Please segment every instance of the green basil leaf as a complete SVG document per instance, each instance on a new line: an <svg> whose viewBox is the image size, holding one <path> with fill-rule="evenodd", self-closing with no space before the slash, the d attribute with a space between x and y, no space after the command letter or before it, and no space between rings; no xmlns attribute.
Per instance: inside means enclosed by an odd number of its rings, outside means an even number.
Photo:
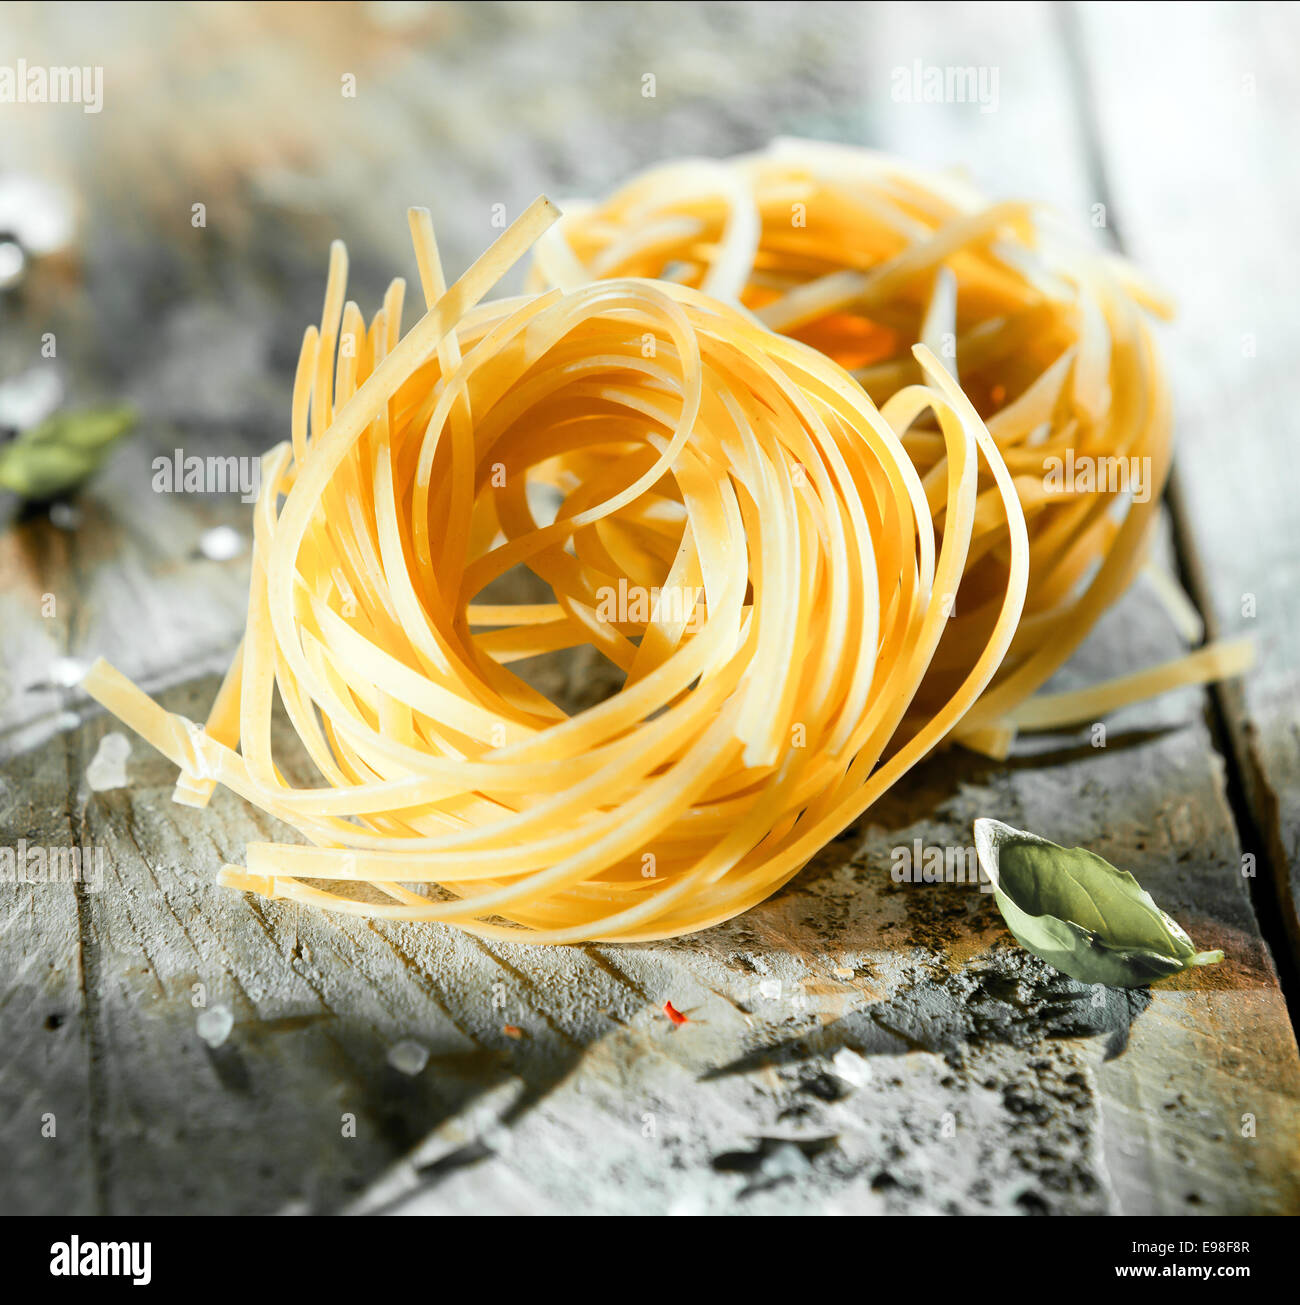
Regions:
<svg viewBox="0 0 1300 1305"><path fill-rule="evenodd" d="M1131 874L1119 870L1098 855L1082 848L1065 848L992 819L976 819L974 827L975 845L981 867L993 885L996 900L1009 929L1021 945L1060 971L1082 982L1124 987L1142 986L1192 967L1221 962L1223 951L1198 952L1185 931L1156 904Z"/></svg>
<svg viewBox="0 0 1300 1305"><path fill-rule="evenodd" d="M135 411L125 407L66 413L57 413L19 436L0 451L0 486L14 491L29 500L45 500L74 489L94 473L117 442L135 423Z"/></svg>

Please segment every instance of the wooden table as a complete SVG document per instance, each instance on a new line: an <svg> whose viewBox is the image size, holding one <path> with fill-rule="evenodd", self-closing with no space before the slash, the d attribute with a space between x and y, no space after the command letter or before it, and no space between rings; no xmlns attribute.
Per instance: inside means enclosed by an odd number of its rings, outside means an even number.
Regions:
<svg viewBox="0 0 1300 1305"><path fill-rule="evenodd" d="M1293 358L1300 197L1291 163L1300 104L1288 60L1300 36L1295 7L798 5L639 6L11 7L0 18L1 46L36 62L103 65L104 109L0 105L0 164L63 181L82 218L76 256L37 265L0 320L0 375L38 364L46 331L71 400L127 398L142 412L141 430L82 496L76 530L4 509L0 580L0 842L104 848L104 884L0 885L0 1208L6 1211L512 1211L1297 1212L1300 1208L1300 1072L1292 1023L1300 837L1300 553L1294 516L1300 375ZM449 267L459 269L491 238L491 205L601 191L661 156L754 148L779 132L860 142L967 169L993 193L1043 196L1099 228L1178 294L1182 312L1164 338L1178 399L1178 461L1164 544L1213 632L1255 636L1260 666L1244 683L1175 693L1115 716L1104 750L1073 734L1026 743L1002 766L955 751L930 759L773 899L731 923L674 943L547 950L484 943L445 929L337 919L215 888L214 871L269 825L226 792L201 812L170 803L173 767L136 740L125 787L92 793L84 773L111 721L57 680L57 658L104 655L188 716L202 718L242 624L248 560L208 561L196 546L210 526L250 527L238 497L153 494L150 461L161 452L258 454L284 436L297 339L318 310L329 237L349 241L357 300L371 307L394 270L413 276L403 214L408 202L432 206ZM1204 947L1223 947L1227 961L1148 991L1096 991L1063 978L1013 944L989 898L960 885L896 886L887 874L890 848L913 841L964 845L982 813L1100 852L1136 875ZM1141 580L1058 679L1073 686L1178 654L1180 639ZM893 71L918 61L998 70L997 104L905 104L892 98ZM212 1050L196 1034L199 997L234 1014L230 1038ZM429 1048L428 1068L409 1077L386 1059L404 1038ZM666 999L691 1019L675 1028L660 1011Z"/></svg>

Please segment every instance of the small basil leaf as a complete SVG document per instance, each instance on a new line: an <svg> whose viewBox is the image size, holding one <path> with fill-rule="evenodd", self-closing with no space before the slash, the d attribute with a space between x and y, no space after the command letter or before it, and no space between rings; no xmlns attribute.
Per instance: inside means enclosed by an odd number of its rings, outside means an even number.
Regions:
<svg viewBox="0 0 1300 1305"><path fill-rule="evenodd" d="M1157 905L1131 874L1118 870L1098 855L1082 848L1067 849L994 820L977 819L974 826L976 850L982 868L994 887L995 897L1009 929L1021 945L1062 972L1083 982L1125 987L1142 986L1189 968L1222 961L1223 951L1198 952L1185 931Z"/></svg>
<svg viewBox="0 0 1300 1305"><path fill-rule="evenodd" d="M74 489L95 472L116 443L135 423L135 414L130 408L111 408L56 414L24 433L0 450L0 486L14 491L27 500L45 500Z"/></svg>

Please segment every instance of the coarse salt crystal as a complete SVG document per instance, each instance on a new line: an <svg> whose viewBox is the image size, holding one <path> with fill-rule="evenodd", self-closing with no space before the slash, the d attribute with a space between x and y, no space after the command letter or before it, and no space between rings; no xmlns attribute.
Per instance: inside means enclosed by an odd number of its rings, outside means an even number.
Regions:
<svg viewBox="0 0 1300 1305"><path fill-rule="evenodd" d="M68 502L56 502L50 505L48 512L49 520L56 528L67 531L75 530L81 524L82 514L78 508Z"/></svg>
<svg viewBox="0 0 1300 1305"><path fill-rule="evenodd" d="M413 1040L407 1039L397 1043L390 1048L387 1054L388 1063L400 1072L409 1076L418 1075L425 1067L429 1058L429 1053L426 1047Z"/></svg>
<svg viewBox="0 0 1300 1305"><path fill-rule="evenodd" d="M800 1147L792 1142L783 1142L777 1146L760 1161L760 1170L765 1177L772 1179L796 1177L807 1172L811 1167L809 1160Z"/></svg>
<svg viewBox="0 0 1300 1305"><path fill-rule="evenodd" d="M871 1064L862 1056L848 1047L842 1047L831 1060L832 1069L837 1076L855 1087L864 1087L872 1078Z"/></svg>
<svg viewBox="0 0 1300 1305"><path fill-rule="evenodd" d="M95 754L85 772L86 782L92 791L106 791L123 787L127 784L126 762L131 752L131 743L124 734L115 731L107 734L101 739Z"/></svg>
<svg viewBox="0 0 1300 1305"><path fill-rule="evenodd" d="M49 662L49 683L62 687L72 687L79 683L88 669L87 664L78 659L70 657L58 657Z"/></svg>
<svg viewBox="0 0 1300 1305"><path fill-rule="evenodd" d="M225 1042L233 1027L233 1015L228 1006L220 1005L204 1011L196 1019L196 1029L201 1039L211 1048L215 1049Z"/></svg>
<svg viewBox="0 0 1300 1305"><path fill-rule="evenodd" d="M226 561L238 556L245 550L245 537L232 527L223 525L207 530L200 538L198 547L203 556L213 561Z"/></svg>

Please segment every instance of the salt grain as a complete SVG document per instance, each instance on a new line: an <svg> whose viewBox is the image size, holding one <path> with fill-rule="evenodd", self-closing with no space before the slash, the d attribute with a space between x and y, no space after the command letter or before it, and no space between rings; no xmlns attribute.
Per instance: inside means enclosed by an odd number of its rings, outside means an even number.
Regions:
<svg viewBox="0 0 1300 1305"><path fill-rule="evenodd" d="M387 1054L388 1063L396 1070L409 1076L415 1076L425 1068L429 1058L429 1050L419 1043L408 1039L399 1042L391 1047Z"/></svg>
<svg viewBox="0 0 1300 1305"><path fill-rule="evenodd" d="M0 181L0 230L9 233L26 249L36 255L44 255L66 246L73 238L75 223L73 206L66 190L27 173L7 172Z"/></svg>
<svg viewBox="0 0 1300 1305"><path fill-rule="evenodd" d="M244 536L240 532L229 526L217 526L205 532L200 538L198 547L203 556L213 561L224 561L232 559L243 553L246 545Z"/></svg>
<svg viewBox="0 0 1300 1305"><path fill-rule="evenodd" d="M211 1048L215 1049L223 1044L231 1033L234 1021L229 1007L222 1005L203 1011L196 1020L196 1029L200 1038Z"/></svg>
<svg viewBox="0 0 1300 1305"><path fill-rule="evenodd" d="M82 522L82 513L78 508L68 502L54 502L48 510L49 521L57 528L66 531L74 531Z"/></svg>
<svg viewBox="0 0 1300 1305"><path fill-rule="evenodd" d="M119 732L110 732L101 739L96 752L86 771L86 781L90 789L97 792L125 787L127 783L126 763L131 751L131 744L125 735Z"/></svg>
<svg viewBox="0 0 1300 1305"><path fill-rule="evenodd" d="M73 687L81 681L88 669L87 664L78 659L69 657L57 657L50 662L48 669L50 683L62 687Z"/></svg>
<svg viewBox="0 0 1300 1305"><path fill-rule="evenodd" d="M704 1194L697 1192L688 1192L675 1198L668 1209L667 1214L674 1217L696 1217L708 1213L708 1204Z"/></svg>
<svg viewBox="0 0 1300 1305"><path fill-rule="evenodd" d="M808 1172L811 1167L809 1160L802 1150L794 1142L783 1142L777 1146L760 1161L760 1170L764 1176L770 1179L793 1178Z"/></svg>
<svg viewBox="0 0 1300 1305"><path fill-rule="evenodd" d="M870 1063L862 1056L848 1047L842 1047L831 1060L831 1067L837 1076L854 1087L863 1088L870 1082L872 1075Z"/></svg>
<svg viewBox="0 0 1300 1305"><path fill-rule="evenodd" d="M8 426L23 430L39 425L57 409L63 398L63 385L58 371L47 365L32 368L0 384L0 426ZM0 267L0 279L5 274ZM5 255L0 252L0 263ZM0 251L4 246L0 240Z"/></svg>

